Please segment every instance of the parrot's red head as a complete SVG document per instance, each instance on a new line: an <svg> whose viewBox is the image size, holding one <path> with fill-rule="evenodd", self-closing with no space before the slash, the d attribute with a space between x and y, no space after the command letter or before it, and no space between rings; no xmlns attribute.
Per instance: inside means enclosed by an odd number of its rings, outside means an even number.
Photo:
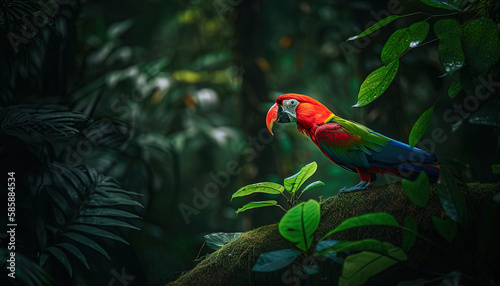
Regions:
<svg viewBox="0 0 500 286"><path fill-rule="evenodd" d="M322 104L316 100L310 97L305 95L289 93L281 95L276 99L276 103L269 109L266 119L266 124L269 131L273 134L272 129L274 122L283 123L296 122L300 132L307 134L309 130L314 129L318 125L323 123L335 115Z"/></svg>

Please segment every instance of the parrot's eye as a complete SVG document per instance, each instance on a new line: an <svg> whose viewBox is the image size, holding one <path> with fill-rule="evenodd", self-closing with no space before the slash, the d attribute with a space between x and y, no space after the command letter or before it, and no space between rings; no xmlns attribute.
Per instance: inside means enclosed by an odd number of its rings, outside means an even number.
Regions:
<svg viewBox="0 0 500 286"><path fill-rule="evenodd" d="M294 99L291 99L290 104L292 106L296 106L298 103L298 101Z"/></svg>

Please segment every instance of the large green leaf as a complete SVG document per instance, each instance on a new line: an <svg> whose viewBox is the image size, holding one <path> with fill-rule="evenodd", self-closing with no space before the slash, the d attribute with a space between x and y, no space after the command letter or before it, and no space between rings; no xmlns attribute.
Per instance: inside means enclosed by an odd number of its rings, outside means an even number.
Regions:
<svg viewBox="0 0 500 286"><path fill-rule="evenodd" d="M500 57L500 42L497 25L490 19L485 17L481 17L472 20L464 26L462 38L463 48L467 62L477 71L483 73L487 71L496 64Z"/></svg>
<svg viewBox="0 0 500 286"><path fill-rule="evenodd" d="M383 48L381 54L381 59L383 64L386 65L392 62L400 57L401 55L408 47L413 48L419 45L426 37L429 30L429 25L426 21L423 21L412 24L410 27L400 29L394 32L389 38Z"/></svg>
<svg viewBox="0 0 500 286"><path fill-rule="evenodd" d="M402 186L407 196L416 204L422 207L426 205L429 197L430 191L430 186L427 174L422 171L414 182L410 181L406 179L403 179Z"/></svg>
<svg viewBox="0 0 500 286"><path fill-rule="evenodd" d="M246 196L255 193L279 194L283 193L284 189L285 188L281 185L275 183L269 182L261 182L263 183L258 183L246 186L241 188L236 192L232 195L231 199L238 197Z"/></svg>
<svg viewBox="0 0 500 286"><path fill-rule="evenodd" d="M368 75L368 76L364 81L361 86L358 95L358 102L352 107L360 107L368 104L376 99L387 89L394 79L399 67L399 60L395 60L388 64L377 69Z"/></svg>
<svg viewBox="0 0 500 286"><path fill-rule="evenodd" d="M362 285L372 276L399 262L408 260L404 251L400 248L395 246L383 254L366 251L356 254L348 256L343 265L342 275L339 280L339 286L353 286Z"/></svg>
<svg viewBox="0 0 500 286"><path fill-rule="evenodd" d="M452 220L448 218L444 219L444 220L438 217L434 216L432 218L434 227L442 237L451 242L455 236L457 232L457 223Z"/></svg>
<svg viewBox="0 0 500 286"><path fill-rule="evenodd" d="M106 238L112 239L118 241L127 245L130 245L126 240L119 236L111 232L93 226L82 224L73 224L67 228L69 229L67 230L74 230L78 231L82 233L89 234Z"/></svg>
<svg viewBox="0 0 500 286"><path fill-rule="evenodd" d="M316 172L317 168L317 162L313 162L303 167L299 172L292 176L285 179L284 182L284 186L287 191L293 194L294 193L298 190L305 181Z"/></svg>
<svg viewBox="0 0 500 286"><path fill-rule="evenodd" d="M433 7L451 10L460 11L461 11L461 0L419 0L423 3Z"/></svg>
<svg viewBox="0 0 500 286"><path fill-rule="evenodd" d="M425 111L418 119L414 125L410 133L409 138L409 145L410 145L412 149L418 142L422 136L423 136L429 125L434 111L434 106L432 106L432 107Z"/></svg>
<svg viewBox="0 0 500 286"><path fill-rule="evenodd" d="M352 241L338 241L332 246L322 250L321 242L317 244L321 250L315 255L324 255L328 253L346 251L346 250L353 251L369 251L379 253L385 253L394 247L391 243L386 242L382 242L374 239L364 239L366 240Z"/></svg>
<svg viewBox="0 0 500 286"><path fill-rule="evenodd" d="M439 40L438 51L440 61L444 68L447 73L451 74L465 65L465 55L462 49L462 45L461 41L462 35L462 28L459 22L453 19L443 19L438 21L434 25L434 33L438 36Z"/></svg>
<svg viewBox="0 0 500 286"><path fill-rule="evenodd" d="M72 232L68 232L61 234L77 242L87 246L97 251L107 258L109 260L111 260L107 252L97 243L91 239L85 236Z"/></svg>
<svg viewBox="0 0 500 286"><path fill-rule="evenodd" d="M57 247L66 249L66 250L72 254L79 260L80 260L85 267L90 270L90 267L85 256L84 255L77 247L72 244L68 243L60 243L56 245Z"/></svg>
<svg viewBox="0 0 500 286"><path fill-rule="evenodd" d="M403 239L402 244L404 251L409 251L416 239L417 225L417 224L414 219L410 217L406 217L404 223Z"/></svg>
<svg viewBox="0 0 500 286"><path fill-rule="evenodd" d="M279 223L279 231L283 237L296 244L298 248L304 251L308 250L312 242L312 236L319 224L320 218L320 208L319 203L313 200L309 200L309 201L301 203L288 211L282 218Z"/></svg>
<svg viewBox="0 0 500 286"><path fill-rule="evenodd" d="M391 15L387 17L374 24L358 35L350 37L347 41L349 41L357 39L368 35L379 29L384 26L399 18L401 16L397 15Z"/></svg>
<svg viewBox="0 0 500 286"><path fill-rule="evenodd" d="M75 221L75 222L85 224L104 226L108 226L125 227L133 229L140 230L140 229L133 225L129 223L115 219L110 218L106 217L78 217Z"/></svg>
<svg viewBox="0 0 500 286"><path fill-rule="evenodd" d="M68 258L64 252L56 247L53 246L46 249L48 252L52 253L55 258L65 267L71 278L73 275L73 273L71 265Z"/></svg>
<svg viewBox="0 0 500 286"><path fill-rule="evenodd" d="M301 253L300 251L291 249L282 249L261 254L258 259L252 270L260 272L269 272L278 270L283 268L287 266L293 262Z"/></svg>
<svg viewBox="0 0 500 286"><path fill-rule="evenodd" d="M387 213L381 212L375 213L370 213L346 219L339 225L334 229L323 236L322 240L331 235L340 231L346 230L352 228L363 226L377 225L394 226L400 227L399 225L393 216Z"/></svg>
<svg viewBox="0 0 500 286"><path fill-rule="evenodd" d="M256 208L271 206L275 206L277 205L277 201L273 200L268 200L266 201L250 202L237 210L236 213L240 213L245 211L248 210Z"/></svg>
<svg viewBox="0 0 500 286"><path fill-rule="evenodd" d="M455 180L451 174L447 172L442 170L440 173L440 179L435 187L437 187L441 204L444 210L448 215L451 219L464 225L466 224L467 218L467 211L465 199L463 195L460 191L457 185Z"/></svg>
<svg viewBox="0 0 500 286"><path fill-rule="evenodd" d="M242 233L242 232L229 233L219 232L218 233L214 233L208 234L204 236L205 241L208 247L214 250L217 250L227 243L239 237Z"/></svg>

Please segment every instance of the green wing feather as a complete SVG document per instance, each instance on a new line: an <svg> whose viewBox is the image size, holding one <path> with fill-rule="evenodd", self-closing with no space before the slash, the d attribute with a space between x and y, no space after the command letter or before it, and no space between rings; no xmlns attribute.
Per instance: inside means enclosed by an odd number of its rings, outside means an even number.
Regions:
<svg viewBox="0 0 500 286"><path fill-rule="evenodd" d="M376 152L380 152L382 146L386 146L391 139L372 130L358 123L354 122L338 117L333 117L329 122L333 123L337 123L341 125L345 129L346 133L356 134L354 135L360 136L360 139L355 141L355 143L353 147L358 148L368 155L371 155L372 153L368 148Z"/></svg>

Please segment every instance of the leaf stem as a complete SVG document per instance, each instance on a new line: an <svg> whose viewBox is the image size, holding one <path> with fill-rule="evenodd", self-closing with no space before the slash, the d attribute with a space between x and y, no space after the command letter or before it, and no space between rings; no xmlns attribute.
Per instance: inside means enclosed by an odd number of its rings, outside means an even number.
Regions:
<svg viewBox="0 0 500 286"><path fill-rule="evenodd" d="M280 208L286 213L288 211L281 206L282 205L277 204L276 206Z"/></svg>

